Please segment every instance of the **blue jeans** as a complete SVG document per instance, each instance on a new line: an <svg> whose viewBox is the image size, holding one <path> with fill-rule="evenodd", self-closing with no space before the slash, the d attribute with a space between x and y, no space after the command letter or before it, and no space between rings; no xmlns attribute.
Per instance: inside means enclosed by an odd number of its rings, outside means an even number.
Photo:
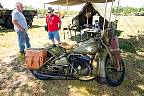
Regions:
<svg viewBox="0 0 144 96"><path fill-rule="evenodd" d="M54 38L59 41L60 41L59 31L58 33L58 31L54 31L52 32L48 32L49 39L54 40Z"/></svg>
<svg viewBox="0 0 144 96"><path fill-rule="evenodd" d="M29 40L30 42L30 40L28 36L27 32L23 32L19 31L17 33L18 36L18 40L20 53L24 53L25 47L25 45L26 43L26 47L29 48L31 47Z"/></svg>

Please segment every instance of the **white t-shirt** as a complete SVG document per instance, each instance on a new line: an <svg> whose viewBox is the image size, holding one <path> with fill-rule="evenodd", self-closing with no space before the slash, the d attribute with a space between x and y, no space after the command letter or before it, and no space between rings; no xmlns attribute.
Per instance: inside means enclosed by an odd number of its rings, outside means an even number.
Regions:
<svg viewBox="0 0 144 96"><path fill-rule="evenodd" d="M23 12L21 12L16 9L14 11L13 9L11 16L12 14L12 20L17 20L18 24L22 25L20 26L22 27L27 31L28 28L26 20L23 14L21 13ZM14 28L16 32L20 31L19 28L17 28L14 24Z"/></svg>

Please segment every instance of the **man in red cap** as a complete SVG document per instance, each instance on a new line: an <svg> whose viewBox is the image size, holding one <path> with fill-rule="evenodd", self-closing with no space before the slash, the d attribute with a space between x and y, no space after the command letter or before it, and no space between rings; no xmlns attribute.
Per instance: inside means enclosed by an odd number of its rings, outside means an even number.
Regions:
<svg viewBox="0 0 144 96"><path fill-rule="evenodd" d="M60 18L56 15L53 14L54 11L55 10L51 8L53 7L48 7L48 11L47 9L48 13L47 17L46 15L46 20L48 31L48 35L50 40L52 41L53 45L53 46L57 46L55 44L55 40L53 39L56 39L60 45L60 39L59 32L58 32L61 26L61 22Z"/></svg>

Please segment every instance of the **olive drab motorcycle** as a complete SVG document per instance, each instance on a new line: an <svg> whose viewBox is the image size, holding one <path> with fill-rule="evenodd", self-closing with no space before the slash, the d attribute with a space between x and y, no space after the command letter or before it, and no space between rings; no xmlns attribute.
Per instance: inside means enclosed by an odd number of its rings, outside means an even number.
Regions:
<svg viewBox="0 0 144 96"><path fill-rule="evenodd" d="M70 79L89 80L96 79L96 77L99 77L99 81L106 82L110 85L113 86L118 86L123 81L125 72L124 64L122 59L120 55L120 52L118 46L118 42L116 36L114 36L111 29L107 30L103 33L95 28L88 28L81 30L86 34L91 34L91 37L86 40L80 42L75 45L70 45L66 43L62 43L60 47L58 44L55 48L51 45L46 48L42 49L31 49L27 50L26 55L26 62L29 69L31 69L32 74L37 78L41 80L60 79Z"/></svg>

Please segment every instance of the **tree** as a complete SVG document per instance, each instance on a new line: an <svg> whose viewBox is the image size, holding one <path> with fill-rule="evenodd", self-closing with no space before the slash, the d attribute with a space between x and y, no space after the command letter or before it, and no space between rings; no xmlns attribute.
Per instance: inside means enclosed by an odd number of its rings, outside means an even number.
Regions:
<svg viewBox="0 0 144 96"><path fill-rule="evenodd" d="M28 6L24 6L24 9L27 10L36 10L33 6L29 5Z"/></svg>
<svg viewBox="0 0 144 96"><path fill-rule="evenodd" d="M118 12L119 13L125 15L129 15L131 13L140 12L144 12L144 7L137 8L131 7L126 6L128 7L124 7L120 6ZM115 7L112 9L112 13L115 14L117 13L117 7Z"/></svg>

